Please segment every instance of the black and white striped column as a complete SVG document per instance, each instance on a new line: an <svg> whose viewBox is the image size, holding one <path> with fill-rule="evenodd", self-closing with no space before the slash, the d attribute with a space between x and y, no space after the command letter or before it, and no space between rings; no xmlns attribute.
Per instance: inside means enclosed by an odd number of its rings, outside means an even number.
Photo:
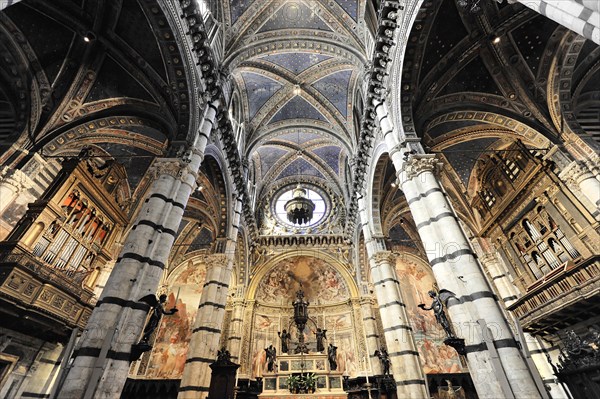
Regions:
<svg viewBox="0 0 600 399"><path fill-rule="evenodd" d="M160 159L155 161L153 167L158 175L127 239L99 300L81 337L72 367L63 386L57 396L65 399L85 397L112 398L119 397L128 374L131 348L139 339L144 326L149 306L139 301L142 297L156 293L189 197L195 188L199 169L204 157L204 151L216 117L218 101L206 106L203 122L195 142L183 159Z"/></svg>
<svg viewBox="0 0 600 399"><path fill-rule="evenodd" d="M229 323L229 331L226 345L232 357L232 362L240 363L241 344L243 328L243 319L246 307L246 303L243 297L239 297L239 293L233 301L232 317Z"/></svg>
<svg viewBox="0 0 600 399"><path fill-rule="evenodd" d="M526 6L584 37L593 41L597 44L600 44L600 17L598 4L598 0L563 0L559 1L553 0L519 0L519 2Z"/></svg>
<svg viewBox="0 0 600 399"><path fill-rule="evenodd" d="M597 220L600 220L600 182L587 167L583 162L574 161L560 172L559 177L566 182L568 186L575 186L591 203L596 208L592 210L592 212Z"/></svg>
<svg viewBox="0 0 600 399"><path fill-rule="evenodd" d="M365 297L361 297L360 302L361 312L365 334L367 352L369 357L373 375L380 375L383 371L379 359L374 352L380 348L379 342L380 338L378 331L377 321L373 309L375 302L373 298Z"/></svg>
<svg viewBox="0 0 600 399"><path fill-rule="evenodd" d="M506 397L508 388L498 373L504 373L512 395L517 398L540 398L539 393L525 361L521 355L511 330L479 266L468 242L434 174L438 163L434 155L411 155L408 161L404 162L398 176L418 231L427 253L428 259L439 286L456 294L456 298L450 298L448 302L448 310L458 336L465 339L471 374L480 397L485 398ZM502 370L491 368L493 354L489 352L485 338L491 339L499 356Z"/></svg>
<svg viewBox="0 0 600 399"><path fill-rule="evenodd" d="M490 244L485 239L481 239L484 249L484 254L480 259L482 263L488 272L497 292L505 306L509 306L517 300L519 295L519 290L510 280L503 265L503 260ZM524 342L544 384L549 387L553 399L562 399L567 397L562 387L557 381L552 369L547 360L545 351L536 338L524 332Z"/></svg>
<svg viewBox="0 0 600 399"><path fill-rule="evenodd" d="M219 347L229 286L232 274L242 203L239 197L235 204L230 233L227 240L224 253L212 255L211 260L207 267L206 281L201 296L199 308L190 343L186 363L180 385L178 399L207 398L211 378L211 370L208 365L215 361Z"/></svg>
<svg viewBox="0 0 600 399"><path fill-rule="evenodd" d="M428 396L425 378L420 361L406 309L400 290L400 286L395 269L395 260L390 251L385 250L385 244L382 239L374 238L368 226L364 199L359 199L359 212L364 226L363 230L369 262L371 278L378 304L385 340L391 363L391 370L397 385L398 397L405 398L423 398Z"/></svg>
<svg viewBox="0 0 600 399"><path fill-rule="evenodd" d="M411 155L406 153L406 143L400 143L400 138L410 141L413 148L418 148L422 152L420 145L400 135L394 127L384 103L375 103L375 109L390 157L398 174L398 178L439 286L456 294L456 298L448 300L448 311L458 336L465 339L470 372L479 396L483 398L500 398L511 394L519 398L540 398L539 393L508 325L489 287L466 238L434 174L439 162L431 155ZM503 372L492 367L492 356L487 348L486 339L491 336L508 381L504 382L496 373ZM486 329L482 328L481 323L485 323Z"/></svg>

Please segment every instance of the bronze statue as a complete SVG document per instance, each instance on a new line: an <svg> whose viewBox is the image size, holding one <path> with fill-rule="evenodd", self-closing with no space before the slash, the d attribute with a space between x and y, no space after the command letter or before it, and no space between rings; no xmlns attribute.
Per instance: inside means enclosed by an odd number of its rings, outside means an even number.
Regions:
<svg viewBox="0 0 600 399"><path fill-rule="evenodd" d="M337 351L337 347L330 343L328 347L328 359L330 367L330 370L337 370L337 363L336 359Z"/></svg>
<svg viewBox="0 0 600 399"><path fill-rule="evenodd" d="M425 307L425 304L419 304L418 307L424 310L433 310L437 321L442 327L447 335L448 338L456 338L451 329L450 323L445 313L443 303L437 295L435 291L431 290L428 293L433 300L430 307Z"/></svg>
<svg viewBox="0 0 600 399"><path fill-rule="evenodd" d="M273 372L276 358L276 351L275 347L272 346L274 345L269 345L269 347L265 348L267 364L267 369L269 372Z"/></svg>
<svg viewBox="0 0 600 399"><path fill-rule="evenodd" d="M282 353L288 353L289 351L289 343L291 339L291 334L284 329L282 332L278 332L278 336L280 337L281 341L281 349Z"/></svg>
<svg viewBox="0 0 600 399"><path fill-rule="evenodd" d="M315 333L317 341L317 352L324 352L325 349L323 341L327 339L326 334L326 330L317 327L317 331Z"/></svg>
<svg viewBox="0 0 600 399"><path fill-rule="evenodd" d="M163 314L164 315L172 315L178 311L178 309L174 307L168 311L164 311L163 305L166 301L168 295L162 294L157 302L156 296L152 295L142 298L142 301L149 303L152 307L152 313L144 329L144 332L140 343L148 344L151 336L158 326Z"/></svg>
<svg viewBox="0 0 600 399"><path fill-rule="evenodd" d="M374 354L374 355L378 357L381 363L384 375L389 375L390 373L390 368L391 362L389 356L389 355L386 349L382 347L380 350L376 350Z"/></svg>

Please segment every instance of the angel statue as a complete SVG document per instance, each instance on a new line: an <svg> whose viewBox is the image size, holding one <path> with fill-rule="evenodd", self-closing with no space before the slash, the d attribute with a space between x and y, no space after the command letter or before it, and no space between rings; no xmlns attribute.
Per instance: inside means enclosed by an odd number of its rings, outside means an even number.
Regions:
<svg viewBox="0 0 600 399"><path fill-rule="evenodd" d="M431 290L428 293L433 300L430 307L426 307L425 304L419 304L418 307L426 311L433 310L435 315L436 320L442 327L447 335L448 338L456 338L451 329L450 323L446 315L444 310L444 306L440 298L435 291Z"/></svg>

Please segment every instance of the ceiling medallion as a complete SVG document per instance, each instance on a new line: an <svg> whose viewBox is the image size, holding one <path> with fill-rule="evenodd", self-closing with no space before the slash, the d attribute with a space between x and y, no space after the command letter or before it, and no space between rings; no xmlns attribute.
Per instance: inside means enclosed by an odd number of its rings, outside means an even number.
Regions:
<svg viewBox="0 0 600 399"><path fill-rule="evenodd" d="M307 198L306 199L307 190L303 188L299 183L293 192L293 198L286 202L284 207L286 212L288 221L296 225L308 224L313 217L315 206L314 202Z"/></svg>

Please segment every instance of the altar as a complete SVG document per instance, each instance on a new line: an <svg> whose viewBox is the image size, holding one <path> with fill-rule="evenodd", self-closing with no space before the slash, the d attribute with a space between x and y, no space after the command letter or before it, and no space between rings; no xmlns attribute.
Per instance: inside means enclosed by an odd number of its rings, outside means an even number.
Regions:
<svg viewBox="0 0 600 399"><path fill-rule="evenodd" d="M273 372L265 372L262 379L263 389L260 398L294 399L299 398L342 399L346 399L347 395L343 389L343 380L342 373L330 369L327 355L322 353L311 353L307 354L283 354L277 357ZM314 381L314 392L308 393L292 393L290 389L298 377L307 376Z"/></svg>

